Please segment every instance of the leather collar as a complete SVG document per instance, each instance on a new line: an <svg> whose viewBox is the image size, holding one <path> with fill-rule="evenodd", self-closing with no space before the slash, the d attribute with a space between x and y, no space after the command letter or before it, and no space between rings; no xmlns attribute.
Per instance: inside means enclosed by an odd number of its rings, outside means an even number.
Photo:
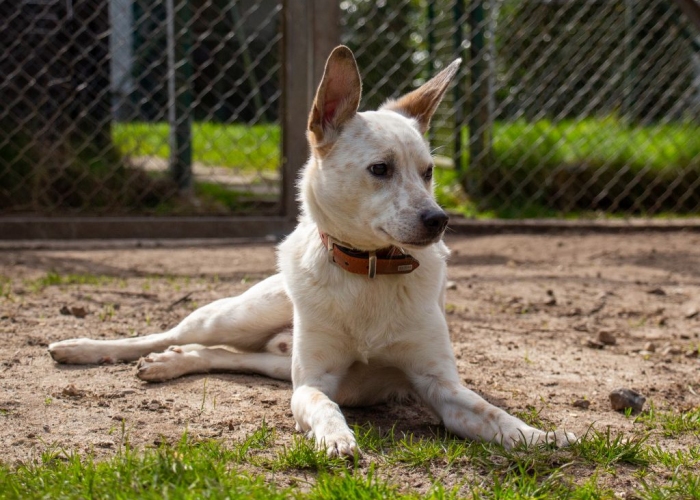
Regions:
<svg viewBox="0 0 700 500"><path fill-rule="evenodd" d="M373 278L378 274L409 274L419 266L419 261L410 255L405 253L397 247L393 246L373 251L367 252L342 246L330 236L319 230L320 236L324 246L327 250L329 262L333 263L348 272Z"/></svg>

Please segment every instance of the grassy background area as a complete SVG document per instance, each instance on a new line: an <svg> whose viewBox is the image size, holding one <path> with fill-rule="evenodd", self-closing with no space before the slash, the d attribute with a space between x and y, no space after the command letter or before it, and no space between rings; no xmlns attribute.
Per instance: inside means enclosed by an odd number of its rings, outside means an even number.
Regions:
<svg viewBox="0 0 700 500"><path fill-rule="evenodd" d="M235 124L229 125L214 123L194 123L192 129L193 160L207 165L228 167L246 172L255 171L273 171L279 168L280 158L280 128L276 125L260 125L248 126ZM123 154L130 156L155 156L167 160L170 152L168 135L170 126L166 123L136 123L114 123L112 129L113 142Z"/></svg>
<svg viewBox="0 0 700 500"><path fill-rule="evenodd" d="M441 204L450 210L472 217L581 217L622 214L654 215L665 214L681 215L697 213L700 202L700 127L688 124L660 124L644 126L631 126L613 116L575 121L499 122L494 125L492 153L481 169L470 169L468 154L464 155L459 169L440 169L436 172L437 196ZM112 129L114 149L96 152L93 148L64 146L47 156L30 137L13 132L13 140L0 145L0 161L8 165L0 174L0 209L18 212L47 211L174 214L197 213L256 213L277 205L274 193L263 197L246 192L246 185L227 186L208 179L196 179L192 198L178 196L175 184L162 172L146 172L123 161L129 157L154 157L165 159L169 156L168 125L164 123L114 123ZM193 161L206 165L231 169L233 174L254 180L256 172L268 174L278 171L280 162L280 128L276 125L258 125L254 126L195 123L193 127ZM451 156L449 144L435 144L440 154ZM467 145L467 131L463 130L463 143Z"/></svg>
<svg viewBox="0 0 700 500"><path fill-rule="evenodd" d="M700 127L687 124L661 124L645 126L631 126L614 117L555 122L547 120L496 123L493 132L493 153L482 171L470 170L468 154L464 155L461 167L476 190L470 195L464 194L457 171L443 170L436 174L438 200L447 208L473 217L502 217L585 216L599 211L650 214L674 212L682 214L695 211L699 200L695 193L700 185ZM204 164L231 168L244 172L258 171L269 172L278 169L280 131L277 125L244 126L200 123L193 126L194 160ZM168 157L168 126L164 124L123 123L114 125L113 134L115 143L123 155ZM468 132L463 130L465 145Z"/></svg>

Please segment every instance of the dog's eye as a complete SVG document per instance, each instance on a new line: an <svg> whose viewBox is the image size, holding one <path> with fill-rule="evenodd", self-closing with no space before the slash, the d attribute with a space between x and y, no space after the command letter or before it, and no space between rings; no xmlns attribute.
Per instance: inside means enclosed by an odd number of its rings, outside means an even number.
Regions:
<svg viewBox="0 0 700 500"><path fill-rule="evenodd" d="M433 167L429 167L424 173L423 176L425 181L431 181L433 177Z"/></svg>
<svg viewBox="0 0 700 500"><path fill-rule="evenodd" d="M383 163L372 164L368 169L371 174L377 177L385 177L388 175L389 171L387 164Z"/></svg>

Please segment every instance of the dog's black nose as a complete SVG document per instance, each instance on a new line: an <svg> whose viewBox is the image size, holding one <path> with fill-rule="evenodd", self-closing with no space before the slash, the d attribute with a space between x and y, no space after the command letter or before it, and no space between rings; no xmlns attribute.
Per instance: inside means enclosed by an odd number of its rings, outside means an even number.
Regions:
<svg viewBox="0 0 700 500"><path fill-rule="evenodd" d="M445 228L448 222L449 217L444 211L440 210L428 210L421 213L421 220L426 228L435 234L441 233Z"/></svg>

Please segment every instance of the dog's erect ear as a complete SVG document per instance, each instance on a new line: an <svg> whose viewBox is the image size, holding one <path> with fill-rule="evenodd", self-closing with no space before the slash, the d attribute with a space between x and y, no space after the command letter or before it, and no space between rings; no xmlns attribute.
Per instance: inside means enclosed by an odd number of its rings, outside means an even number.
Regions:
<svg viewBox="0 0 700 500"><path fill-rule="evenodd" d="M420 132L424 133L428 130L431 118L442 99L451 81L457 72L461 63L461 59L457 59L430 80L417 89L403 96L396 100L391 100L384 104L380 109L386 109L395 111L417 120Z"/></svg>
<svg viewBox="0 0 700 500"><path fill-rule="evenodd" d="M326 63L322 80L318 88L310 114L308 124L312 146L318 146L331 143L344 124L357 113L361 96L361 79L354 56L350 49L344 46L338 46L331 53Z"/></svg>

